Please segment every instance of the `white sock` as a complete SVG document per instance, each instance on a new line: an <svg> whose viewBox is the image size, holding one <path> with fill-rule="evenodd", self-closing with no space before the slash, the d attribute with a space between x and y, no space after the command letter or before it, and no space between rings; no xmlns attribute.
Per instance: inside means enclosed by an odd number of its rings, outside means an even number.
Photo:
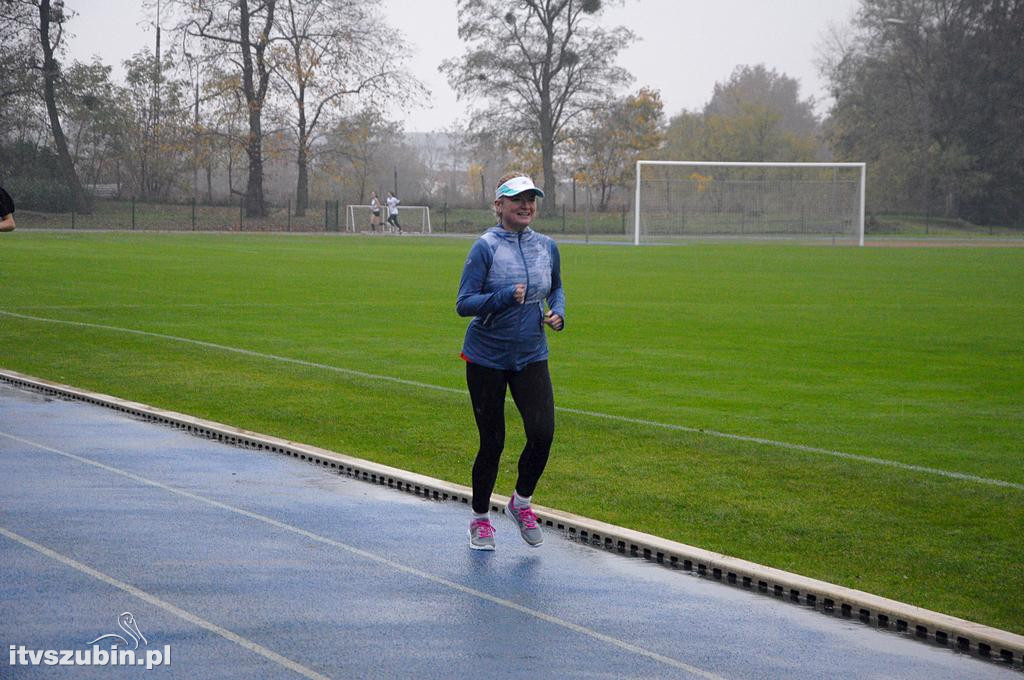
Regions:
<svg viewBox="0 0 1024 680"><path fill-rule="evenodd" d="M473 517L474 521L489 521L489 512L479 513L473 512Z"/></svg>
<svg viewBox="0 0 1024 680"><path fill-rule="evenodd" d="M526 497L521 496L518 492L514 492L513 501L514 507L518 508L522 508L529 507L531 503L532 496Z"/></svg>

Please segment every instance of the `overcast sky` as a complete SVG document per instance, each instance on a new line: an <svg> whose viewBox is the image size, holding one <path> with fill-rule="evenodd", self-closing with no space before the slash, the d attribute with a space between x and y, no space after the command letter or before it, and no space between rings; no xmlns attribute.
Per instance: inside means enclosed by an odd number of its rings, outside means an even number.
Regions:
<svg viewBox="0 0 1024 680"><path fill-rule="evenodd" d="M823 113L828 103L824 84L814 63L829 24L845 25L858 4L858 0L674 0L625 0L621 7L609 7L601 22L608 27L622 25L632 29L641 40L621 52L618 63L630 71L635 79L629 89L633 91L644 85L660 91L668 117L686 109L699 109L709 100L715 83L727 80L736 65L761 63L800 81L802 98L813 96L819 102L818 113ZM460 55L464 49L457 36L456 0L383 0L385 12L381 19L402 30L413 50L408 67L432 92L431 100L407 111L388 111L390 118L404 120L406 132L436 130L466 118L470 103L458 101L437 68L443 59ZM154 44L154 32L137 0L66 0L66 6L79 13L68 27L76 35L69 44L72 57L85 61L95 55L115 67L115 78L121 78L120 62L141 48Z"/></svg>

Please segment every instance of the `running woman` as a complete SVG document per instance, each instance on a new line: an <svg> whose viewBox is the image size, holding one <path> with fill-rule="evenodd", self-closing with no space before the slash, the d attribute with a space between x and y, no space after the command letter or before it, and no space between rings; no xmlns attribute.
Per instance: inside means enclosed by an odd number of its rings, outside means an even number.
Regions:
<svg viewBox="0 0 1024 680"><path fill-rule="evenodd" d="M376 232L378 227L382 226L381 221L381 204L375 191L371 191L370 207L371 209L371 231Z"/></svg>
<svg viewBox="0 0 1024 680"><path fill-rule="evenodd" d="M489 519L490 498L495 485L505 437L504 404L508 388L523 420L527 440L518 462L518 476L513 496L503 510L517 525L522 538L533 547L543 544L543 534L531 505L532 496L547 462L554 432L554 400L547 359L548 353L545 326L559 332L564 326L565 298L561 283L559 250L552 239L529 228L537 211L537 198L544 195L527 175L517 173L502 177L495 192L494 207L499 223L486 231L473 245L464 266L455 308L460 316L474 317L468 326L461 355L466 363L466 378L481 443L472 468L472 517L469 528L469 547L478 550L494 550L494 528Z"/></svg>

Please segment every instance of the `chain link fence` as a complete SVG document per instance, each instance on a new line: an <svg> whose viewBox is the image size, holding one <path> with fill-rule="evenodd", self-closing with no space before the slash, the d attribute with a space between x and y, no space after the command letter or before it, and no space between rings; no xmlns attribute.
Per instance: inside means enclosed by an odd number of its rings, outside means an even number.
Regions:
<svg viewBox="0 0 1024 680"><path fill-rule="evenodd" d="M60 212L43 212L18 208L16 215L18 229L122 230L145 231L322 232L339 231L344 228L343 206L339 200L327 200L311 201L304 215L296 215L292 202L276 205L268 205L268 215L261 217L247 216L241 201L211 205L194 202L184 203L156 203L128 198L124 200L110 199L96 199L91 214L82 214L74 211Z"/></svg>
<svg viewBox="0 0 1024 680"><path fill-rule="evenodd" d="M18 229L91 230L202 232L288 232L325 233L346 231L345 204L341 199L314 199L302 216L296 215L291 200L281 204L268 204L268 214L263 217L247 216L241 201L211 205L197 202L179 203L161 203L131 199L96 198L92 214L82 214L71 210L64 212L44 212L18 208L16 216ZM607 212L571 209L562 204L550 215L537 217L534 224L535 230L555 236L562 235L587 239L591 236L608 240L627 240L632 235L632 212L625 207ZM433 233L438 234L478 234L497 222L492 209L455 207L442 204L430 207Z"/></svg>

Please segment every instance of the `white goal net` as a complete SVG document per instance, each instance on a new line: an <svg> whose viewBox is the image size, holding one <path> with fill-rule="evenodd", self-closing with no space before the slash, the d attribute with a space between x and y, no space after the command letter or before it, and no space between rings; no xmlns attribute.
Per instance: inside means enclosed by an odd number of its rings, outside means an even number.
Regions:
<svg viewBox="0 0 1024 680"><path fill-rule="evenodd" d="M379 219L375 225L372 217L370 205L361 205L351 204L346 206L346 230L352 232L379 233L398 233L399 229L388 222L388 216L387 207L382 204ZM399 205L397 220L402 232L430 234L432 230L430 218L430 211L428 206L405 206Z"/></svg>
<svg viewBox="0 0 1024 680"><path fill-rule="evenodd" d="M637 162L634 213L634 244L668 242L695 238L778 238L842 240L864 245L865 163L756 163L641 160Z"/></svg>

